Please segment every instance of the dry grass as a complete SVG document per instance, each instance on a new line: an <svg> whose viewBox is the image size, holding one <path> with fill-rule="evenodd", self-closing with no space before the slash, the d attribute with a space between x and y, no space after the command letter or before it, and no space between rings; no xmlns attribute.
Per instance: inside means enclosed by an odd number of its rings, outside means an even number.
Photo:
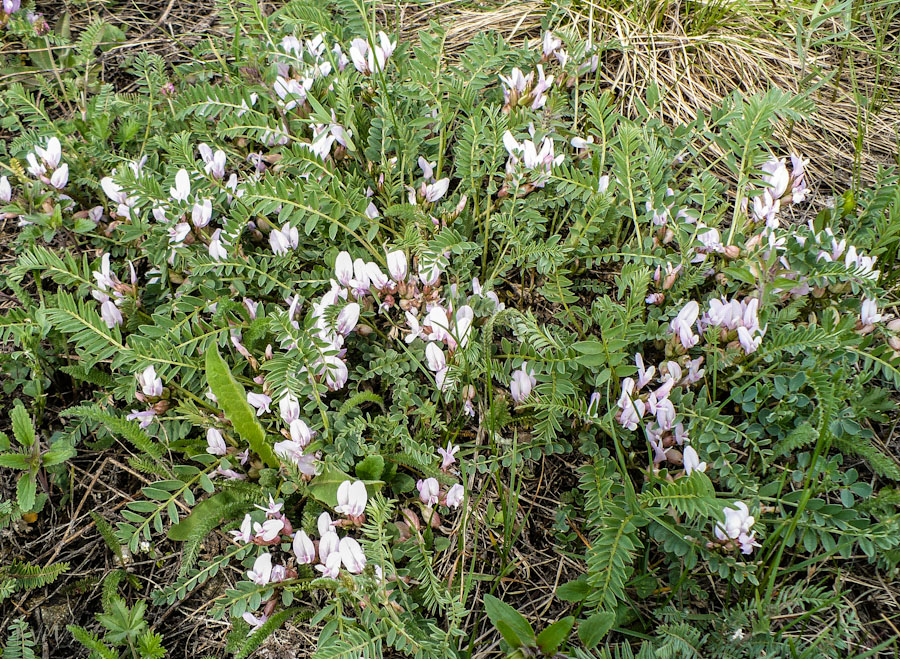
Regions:
<svg viewBox="0 0 900 659"><path fill-rule="evenodd" d="M772 2L729 2L727 13L697 34L686 2L663 2L664 9L637 20L614 2L583 0L563 9L554 3L512 0L486 8L461 0L451 0L424 5L385 3L382 10L386 21L398 21L402 33L409 39L435 19L447 30L450 55L460 52L480 31L497 30L516 44L530 44L538 50L544 15L548 10L553 18L551 28L591 39L604 52L599 74L602 86L613 91L625 116L636 116L637 100L644 99L649 86L654 84L663 92L657 116L674 125L692 120L700 111L707 114L735 90L751 95L775 87L795 94L819 87L811 96L818 106L815 115L805 124L784 127L779 131L786 148L810 158L809 172L835 190L851 186L856 168L861 183L872 183L879 166L897 163L900 132L900 87L889 82L898 64L874 48L874 35L864 27L842 40L856 45L848 50L835 43L822 45L814 52L807 52L803 62L797 48L797 23L766 18L772 13ZM814 35L817 40L840 33L842 26L836 18L819 25ZM857 103L857 97L872 99L883 93L881 112L867 114ZM884 26L887 44L895 44L900 37L900 19ZM794 15L808 23L811 11L791 2Z"/></svg>

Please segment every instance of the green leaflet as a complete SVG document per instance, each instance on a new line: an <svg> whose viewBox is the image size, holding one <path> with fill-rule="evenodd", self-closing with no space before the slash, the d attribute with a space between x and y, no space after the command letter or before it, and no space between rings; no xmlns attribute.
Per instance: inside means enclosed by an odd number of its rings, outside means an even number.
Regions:
<svg viewBox="0 0 900 659"><path fill-rule="evenodd" d="M30 416L26 410L20 399L16 399L14 406L10 413L13 431L15 438L23 448L29 448L34 444L35 438L35 433L33 423Z"/></svg>
<svg viewBox="0 0 900 659"><path fill-rule="evenodd" d="M586 648L590 649L596 646L606 635L612 628L616 620L616 616L614 612L608 611L599 611L591 616L586 620L579 622L578 633L579 637Z"/></svg>
<svg viewBox="0 0 900 659"><path fill-rule="evenodd" d="M214 343L206 354L206 372L208 383L220 406L240 437L248 442L250 447L263 461L269 467L278 468L280 464L270 445L266 441L264 431L247 399L245 389L234 377L219 352L217 347Z"/></svg>
<svg viewBox="0 0 900 659"><path fill-rule="evenodd" d="M207 498L196 505L188 516L169 528L168 535L169 539L177 541L187 541L196 530L207 528L206 522L213 518L220 520L226 507L238 499L232 491L224 490Z"/></svg>
<svg viewBox="0 0 900 659"><path fill-rule="evenodd" d="M540 648L546 655L551 656L555 655L562 644L568 637L575 621L574 616L568 616L555 622L544 629L537 637L537 643Z"/></svg>
<svg viewBox="0 0 900 659"><path fill-rule="evenodd" d="M531 625L524 616L512 607L493 595L487 594L484 597L484 605L486 614L511 648L530 647L536 644L534 631Z"/></svg>

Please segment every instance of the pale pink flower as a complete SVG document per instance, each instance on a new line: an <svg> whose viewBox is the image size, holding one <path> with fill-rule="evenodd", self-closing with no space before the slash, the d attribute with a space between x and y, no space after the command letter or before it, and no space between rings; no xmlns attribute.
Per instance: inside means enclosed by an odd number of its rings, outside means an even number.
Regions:
<svg viewBox="0 0 900 659"><path fill-rule="evenodd" d="M510 391L513 399L516 403L521 404L530 396L531 392L537 381L532 372L526 369L526 365L524 364L518 369L512 373L510 385Z"/></svg>
<svg viewBox="0 0 900 659"><path fill-rule="evenodd" d="M258 394L254 392L249 392L247 395L247 400L257 411L255 416L260 416L264 413L272 412L271 411L269 406L272 401L271 397L264 394Z"/></svg>
<svg viewBox="0 0 900 659"><path fill-rule="evenodd" d="M227 452L227 446L221 433L217 428L209 428L207 432L207 452L213 455L224 456Z"/></svg>
<svg viewBox="0 0 900 659"><path fill-rule="evenodd" d="M300 530L295 534L292 545L293 551L297 560L298 564L310 564L314 562L316 558L316 553L314 545L312 541L304 531Z"/></svg>
<svg viewBox="0 0 900 659"><path fill-rule="evenodd" d="M436 478L431 477L423 480L422 479L418 480L416 485L420 495L420 499L426 506L432 506L438 503L440 495L440 485Z"/></svg>
<svg viewBox="0 0 900 659"><path fill-rule="evenodd" d="M690 476L693 471L705 472L708 464L700 461L697 451L691 446L685 446L683 453L683 464L686 475Z"/></svg>
<svg viewBox="0 0 900 659"><path fill-rule="evenodd" d="M150 397L158 397L162 395L163 389L162 380L156 376L155 368L150 364L141 373L136 375L138 383L144 395Z"/></svg>
<svg viewBox="0 0 900 659"><path fill-rule="evenodd" d="M442 458L441 470L445 471L454 465L456 461L455 454L460 450L460 446L456 445L449 441L448 442L446 449L438 447L437 451Z"/></svg>
<svg viewBox="0 0 900 659"><path fill-rule="evenodd" d="M445 504L449 507L457 509L464 499L464 489L462 485L457 483L452 486L448 491L445 497Z"/></svg>

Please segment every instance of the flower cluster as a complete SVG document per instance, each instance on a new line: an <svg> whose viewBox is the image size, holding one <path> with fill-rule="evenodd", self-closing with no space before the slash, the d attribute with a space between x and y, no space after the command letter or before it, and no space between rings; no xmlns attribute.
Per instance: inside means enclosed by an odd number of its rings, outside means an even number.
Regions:
<svg viewBox="0 0 900 659"><path fill-rule="evenodd" d="M263 522L254 520L250 513L246 514L239 528L230 532L236 542L274 548L286 540L291 542L293 557L284 565L273 564L272 554L268 552L260 553L247 575L248 579L258 585L275 584L298 576L296 566L314 564L317 571L327 578L336 578L342 566L351 574L361 574L367 562L359 542L351 536L339 537L336 529L346 523L354 525L362 522L367 501L365 486L361 481L345 481L339 489L336 511L347 515L348 520L334 521L327 512L322 512L317 521L319 539L315 541L303 530L294 531L292 523L282 511L283 503L274 501L271 497L267 506L255 506L266 513Z"/></svg>
<svg viewBox="0 0 900 659"><path fill-rule="evenodd" d="M710 299L709 308L699 321L700 332L704 332L707 328L714 327L720 328L720 340L724 342L731 342L736 339L747 355L756 351L761 344L765 329L761 329L757 313L759 299L753 298L739 302L735 299L729 300L723 299Z"/></svg>
<svg viewBox="0 0 900 659"><path fill-rule="evenodd" d="M743 554L752 554L753 548L762 546L755 539L755 532L750 531L755 522L754 516L750 515L748 506L742 502L737 502L732 506L724 507L723 512L725 519L724 523L717 523L714 528L715 537L724 548L729 549L739 546ZM715 546L711 542L709 546Z"/></svg>
<svg viewBox="0 0 900 659"><path fill-rule="evenodd" d="M505 131L503 138L503 142L509 156L506 166L506 173L507 183L501 191L501 196L508 194L508 189L511 184L517 191L519 195L524 196L535 189L543 187L549 179L553 168L561 163L564 158L564 154L555 155L553 139L548 136L544 137L538 148L531 138L519 143L510 131ZM528 132L534 139L534 130L533 125Z"/></svg>
<svg viewBox="0 0 900 659"><path fill-rule="evenodd" d="M688 476L693 470L705 471L705 463L701 463L695 450L688 445L683 454L673 447L685 445L689 440L682 425L675 423L677 414L670 395L675 387L689 386L699 381L705 372L702 366L703 356L692 360L684 355L679 361L665 361L657 367L645 367L643 356L639 353L634 356L637 369L637 379L629 377L624 378L621 385L621 393L617 403L616 420L626 429L635 431L648 413L651 418L644 425L645 433L653 450L653 462L654 466L666 461L677 465L683 463ZM661 384L655 390L641 391L655 379ZM592 401L588 408L596 407L597 402Z"/></svg>
<svg viewBox="0 0 900 659"><path fill-rule="evenodd" d="M123 284L111 269L110 254L106 252L101 258L100 269L92 272L97 287L91 291L93 298L101 303L101 317L109 329L123 324L123 317L119 308L128 294L134 297L136 292L137 276L133 265L129 264L131 276L131 284Z"/></svg>
<svg viewBox="0 0 900 659"><path fill-rule="evenodd" d="M28 170L30 174L44 183L52 186L57 189L63 189L68 182L69 174L68 164L61 162L62 154L60 140L54 136L49 139L45 148L35 146L34 152L27 154Z"/></svg>
<svg viewBox="0 0 900 659"><path fill-rule="evenodd" d="M674 349L684 352L700 343L700 334L712 327L720 328L720 340L727 343L729 347L741 347L747 355L756 351L761 344L765 329L761 328L757 314L759 302L757 298L748 299L740 302L735 299L729 301L724 298L718 299L710 299L707 311L699 318L700 305L695 301L689 301L670 323L670 330L674 337Z"/></svg>
<svg viewBox="0 0 900 659"><path fill-rule="evenodd" d="M768 228L773 229L779 226L778 214L781 208L782 202L788 200L795 204L805 200L808 192L806 185L804 166L806 162L801 157L791 154L792 169L789 173L784 159L773 159L765 163L761 168L763 173L762 181L767 187L752 198L751 216L755 221L764 222Z"/></svg>
<svg viewBox="0 0 900 659"><path fill-rule="evenodd" d="M510 112L519 107L527 107L533 111L543 109L547 102L547 93L553 86L555 75L545 75L544 65L548 65L555 60L561 68L561 81L570 86L574 84L576 79L583 74L596 72L599 64L599 56L591 52L593 49L589 44L584 50L587 60L573 69L568 66L570 59L568 51L563 48L562 40L549 31L543 34L541 42L541 64L536 64L536 69L525 74L516 66L507 76L499 75L504 94L504 112Z"/></svg>

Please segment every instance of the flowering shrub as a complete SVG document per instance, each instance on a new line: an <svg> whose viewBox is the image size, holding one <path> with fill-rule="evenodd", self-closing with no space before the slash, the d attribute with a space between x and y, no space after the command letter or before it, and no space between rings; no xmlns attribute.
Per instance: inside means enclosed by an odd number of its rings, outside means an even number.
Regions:
<svg viewBox="0 0 900 659"><path fill-rule="evenodd" d="M3 363L40 419L45 394L63 374L85 386L61 417L50 452L3 449L1 465L25 470L32 486L2 510L7 521L34 510L34 473L65 461L86 440L128 442L132 468L153 480L116 520L113 544L152 555L166 538L182 545L179 577L152 593L155 605L174 605L230 564L244 576L217 599L212 614L235 622L230 646L245 657L288 619L320 626L317 656L381 656L387 646L415 657L460 656L466 651L469 613L481 609L469 567L481 550L465 542L487 494L486 478L570 452L578 487L560 499L561 526L548 532L561 551L583 558L584 576L561 587L557 596L577 609L539 634L495 597L483 601L512 656L565 651L584 657L613 627L646 637L642 656L754 656L784 653L789 641L766 608L815 597L790 581L797 567L862 555L882 570L895 570L900 533L892 486L900 470L875 440L900 379L900 323L886 308L900 226L896 175L884 170L877 189L843 196L816 214L801 155L782 153L772 136L776 126L806 117L809 101L772 92L761 98L732 98L722 109L687 126L667 127L654 116L652 98L636 122L616 114L610 94L597 94L598 52L569 34L548 32L534 48L517 49L485 32L455 62L446 59L441 33L422 33L416 46L378 30L348 2L328 13L313 2L293 2L268 16L249 6L226 19L234 40L197 46L196 61L170 69L155 55L139 55L129 65L141 93L126 96L103 84L76 115L51 121L47 101L16 85L1 96L12 140L0 149L0 212L21 227L5 285L21 304L1 324L18 349ZM853 621L820 639L817 651L845 657L861 628ZM203 539L221 530L231 542L220 555L200 560ZM730 588L715 602L707 591L712 575ZM461 564L444 580L435 567L449 556ZM657 623L635 617L637 598Z"/></svg>

